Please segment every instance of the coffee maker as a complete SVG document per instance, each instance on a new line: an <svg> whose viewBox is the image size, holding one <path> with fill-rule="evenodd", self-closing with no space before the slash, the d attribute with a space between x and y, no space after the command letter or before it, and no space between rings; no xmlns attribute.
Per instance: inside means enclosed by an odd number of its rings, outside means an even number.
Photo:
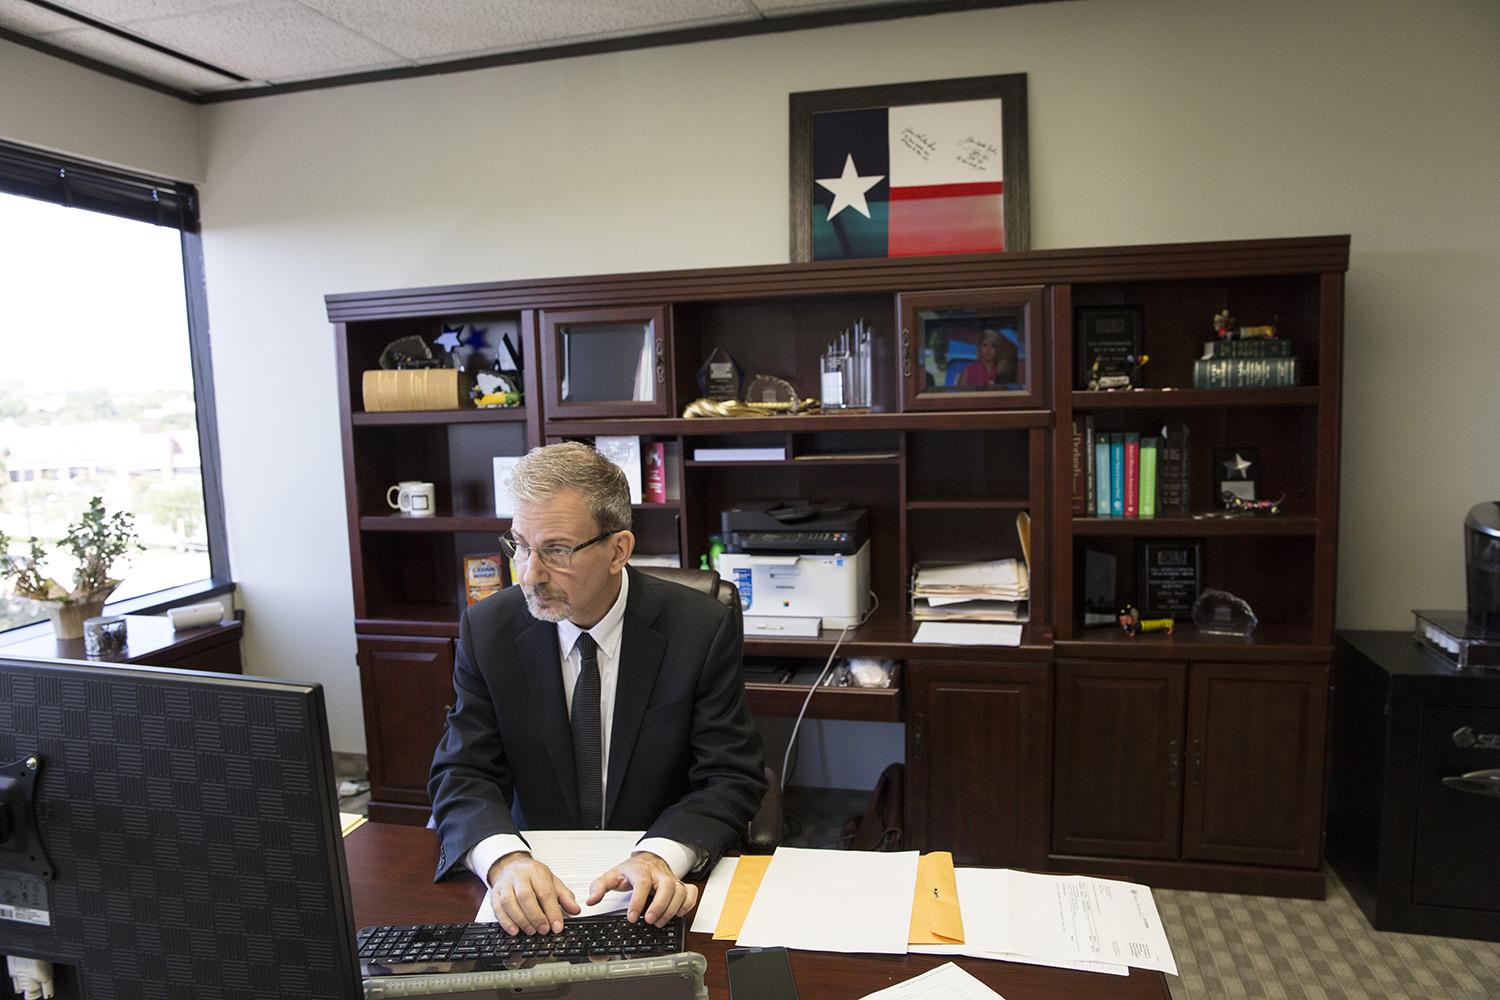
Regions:
<svg viewBox="0 0 1500 1000"><path fill-rule="evenodd" d="M1473 506L1467 514L1464 524L1468 619L1470 626L1500 636L1500 501L1488 501Z"/></svg>

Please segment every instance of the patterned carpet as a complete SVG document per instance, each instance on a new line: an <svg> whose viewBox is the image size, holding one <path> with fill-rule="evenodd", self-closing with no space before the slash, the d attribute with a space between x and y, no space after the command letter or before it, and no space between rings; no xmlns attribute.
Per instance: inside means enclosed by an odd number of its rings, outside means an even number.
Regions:
<svg viewBox="0 0 1500 1000"><path fill-rule="evenodd" d="M1180 977L1168 977L1173 1000L1455 1000L1494 1000L1500 996L1500 943L1374 931L1334 872L1329 872L1328 899L1316 901L1156 889L1153 893L1179 967Z"/></svg>

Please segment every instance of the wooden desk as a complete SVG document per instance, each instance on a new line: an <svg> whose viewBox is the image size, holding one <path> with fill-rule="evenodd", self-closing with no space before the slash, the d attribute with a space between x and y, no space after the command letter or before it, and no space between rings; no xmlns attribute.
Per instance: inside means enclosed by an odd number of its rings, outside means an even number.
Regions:
<svg viewBox="0 0 1500 1000"><path fill-rule="evenodd" d="M87 657L83 639L58 639L50 630L10 641L0 638L0 655L25 659L72 660L94 663L118 663L168 667L223 673L243 673L239 646L242 630L241 622L231 621L175 631L169 617L150 615L126 615L127 645L121 654L104 657Z"/></svg>
<svg viewBox="0 0 1500 1000"><path fill-rule="evenodd" d="M424 828L382 823L366 823L344 838L356 927L383 924L434 923L472 920L484 893L482 883L474 876L437 884L431 881L436 866L437 844L435 832ZM1165 978L1160 972L1135 970L1125 977L958 957L957 963L1008 1000L1171 1000ZM800 1000L854 1000L947 962L947 957L863 955L792 951L791 960ZM706 980L711 1000L729 1000L724 955L733 942L716 941L704 934L689 934L688 948L708 958Z"/></svg>

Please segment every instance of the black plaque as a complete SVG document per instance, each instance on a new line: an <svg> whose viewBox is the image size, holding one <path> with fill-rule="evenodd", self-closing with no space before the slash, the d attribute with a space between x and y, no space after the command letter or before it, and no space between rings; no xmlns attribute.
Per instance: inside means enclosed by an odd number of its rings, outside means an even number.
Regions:
<svg viewBox="0 0 1500 1000"><path fill-rule="evenodd" d="M1077 334L1075 344L1076 379L1075 389L1087 389L1095 363L1099 363L1101 370L1135 372L1135 360L1141 355L1143 309L1135 306L1079 307L1075 312ZM1136 387L1133 374L1130 387Z"/></svg>
<svg viewBox="0 0 1500 1000"><path fill-rule="evenodd" d="M1139 577L1137 597L1142 618L1159 618L1190 619L1193 605L1202 589L1201 572L1201 542L1197 540L1144 540L1139 543L1137 557Z"/></svg>

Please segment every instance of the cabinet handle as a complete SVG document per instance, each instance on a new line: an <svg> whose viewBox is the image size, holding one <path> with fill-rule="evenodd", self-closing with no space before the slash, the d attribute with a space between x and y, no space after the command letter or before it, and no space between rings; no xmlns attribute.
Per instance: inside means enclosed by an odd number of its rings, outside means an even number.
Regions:
<svg viewBox="0 0 1500 1000"><path fill-rule="evenodd" d="M903 379L909 379L911 376L911 339L909 329L903 328L901 334L902 368L902 373Z"/></svg>
<svg viewBox="0 0 1500 1000"><path fill-rule="evenodd" d="M1168 742L1168 787L1177 788L1181 779L1182 758L1181 753L1181 744L1179 740L1173 739Z"/></svg>
<svg viewBox="0 0 1500 1000"><path fill-rule="evenodd" d="M1203 757L1201 740L1195 739L1192 744L1191 759L1191 783L1196 787L1202 784Z"/></svg>
<svg viewBox="0 0 1500 1000"><path fill-rule="evenodd" d="M913 722L913 731L912 735L914 760L921 761L924 757L924 718L922 712L914 713Z"/></svg>

